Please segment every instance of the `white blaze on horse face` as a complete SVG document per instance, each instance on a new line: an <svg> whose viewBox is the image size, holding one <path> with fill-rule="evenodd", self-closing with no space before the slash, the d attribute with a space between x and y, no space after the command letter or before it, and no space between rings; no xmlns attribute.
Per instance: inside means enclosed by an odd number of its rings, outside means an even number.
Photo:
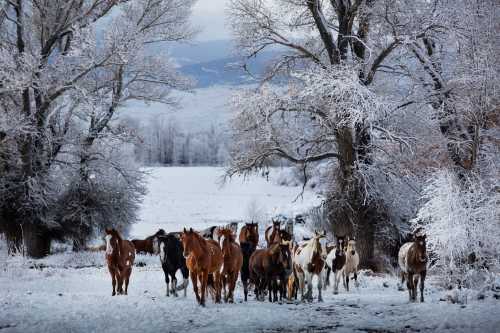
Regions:
<svg viewBox="0 0 500 333"><path fill-rule="evenodd" d="M128 259L126 262L127 267L128 266L130 266L130 262Z"/></svg>
<svg viewBox="0 0 500 333"><path fill-rule="evenodd" d="M161 242L160 245L160 258L161 262L164 262L165 256L164 248L165 246L164 242Z"/></svg>
<svg viewBox="0 0 500 333"><path fill-rule="evenodd" d="M113 249L111 245L111 241L112 235L109 235L109 234L105 236L106 244L106 253L107 255L111 255L113 253Z"/></svg>

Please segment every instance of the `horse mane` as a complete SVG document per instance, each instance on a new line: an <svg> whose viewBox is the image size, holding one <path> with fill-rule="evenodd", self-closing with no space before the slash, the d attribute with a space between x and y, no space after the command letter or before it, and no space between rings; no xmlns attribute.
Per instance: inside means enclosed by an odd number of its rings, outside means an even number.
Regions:
<svg viewBox="0 0 500 333"><path fill-rule="evenodd" d="M207 240L202 237L198 232L194 231L193 230L190 234L194 236L197 239L200 246L203 252L204 250L205 254L208 250Z"/></svg>
<svg viewBox="0 0 500 333"><path fill-rule="evenodd" d="M309 251L309 260L312 261L313 257L316 252L320 254L321 256L321 246L319 240L319 238L314 237L307 241L307 242L302 251L307 250Z"/></svg>

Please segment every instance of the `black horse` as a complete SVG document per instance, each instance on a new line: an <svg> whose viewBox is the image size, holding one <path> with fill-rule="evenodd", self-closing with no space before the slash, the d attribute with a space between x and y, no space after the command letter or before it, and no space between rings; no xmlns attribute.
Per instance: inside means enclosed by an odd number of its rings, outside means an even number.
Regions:
<svg viewBox="0 0 500 333"><path fill-rule="evenodd" d="M242 242L240 245L243 256L243 264L240 271L240 275L241 279L244 289L244 300L247 301L248 291L248 286L250 277L249 262L251 256L255 250L256 249L252 243L248 242Z"/></svg>
<svg viewBox="0 0 500 333"><path fill-rule="evenodd" d="M166 296L169 296L171 291L175 297L177 295L177 291L184 289L184 296L186 296L186 292L189 281L189 271L186 265L186 261L183 255L183 247L181 242L175 233L170 233L164 236L158 236L158 244L161 263L165 275L166 289ZM176 272L180 269L183 276L183 281L182 285L178 287L177 285ZM169 275L172 280L172 287L169 286Z"/></svg>

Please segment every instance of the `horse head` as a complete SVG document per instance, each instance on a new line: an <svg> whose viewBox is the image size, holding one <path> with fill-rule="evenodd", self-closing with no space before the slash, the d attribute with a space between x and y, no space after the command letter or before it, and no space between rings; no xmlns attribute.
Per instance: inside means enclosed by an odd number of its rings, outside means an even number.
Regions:
<svg viewBox="0 0 500 333"><path fill-rule="evenodd" d="M181 239L183 246L183 255L185 258L189 257L191 253L195 248L198 241L197 237L199 237L199 236L191 227L188 231L184 227L183 232L181 235Z"/></svg>
<svg viewBox="0 0 500 333"><path fill-rule="evenodd" d="M235 237L233 233L233 230L229 228L221 228L217 230L217 234L219 238L220 244L223 251L224 252L230 251L230 247L231 243L235 241Z"/></svg>
<svg viewBox="0 0 500 333"><path fill-rule="evenodd" d="M419 234L414 237L414 242L416 245L417 250L418 252L419 260L422 262L427 262L426 245L426 235L424 234Z"/></svg>
<svg viewBox="0 0 500 333"><path fill-rule="evenodd" d="M249 241L257 243L258 241L258 223L254 223L253 221L250 223L246 223L245 226L246 226L245 230L245 234L247 241Z"/></svg>
<svg viewBox="0 0 500 333"><path fill-rule="evenodd" d="M105 229L106 237L105 235L106 245L106 253L109 257L110 256L114 254L120 254L120 250L119 243L121 239L120 235L119 234L115 229L111 228L107 228Z"/></svg>
<svg viewBox="0 0 500 333"><path fill-rule="evenodd" d="M350 239L349 237L348 240L347 245L346 252L352 254L350 255L355 255L356 253L356 242L354 238Z"/></svg>

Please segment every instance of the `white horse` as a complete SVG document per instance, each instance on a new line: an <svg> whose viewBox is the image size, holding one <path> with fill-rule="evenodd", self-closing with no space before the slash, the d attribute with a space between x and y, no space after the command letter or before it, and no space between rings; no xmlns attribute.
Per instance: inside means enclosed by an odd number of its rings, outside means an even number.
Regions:
<svg viewBox="0 0 500 333"><path fill-rule="evenodd" d="M313 276L317 275L318 301L322 302L322 286L324 278L323 276L324 260L322 256L322 248L320 242L321 237L322 239L326 235L315 233L314 237L308 241L301 247L296 250L294 256L294 268L299 281L299 288L301 292L302 301L306 299L312 302L312 284ZM304 296L305 283L307 283L307 294Z"/></svg>
<svg viewBox="0 0 500 333"><path fill-rule="evenodd" d="M349 277L351 273L354 273L355 286L358 287L357 275L359 263L359 255L356 250L356 241L353 239L349 239L347 243L346 253L346 257L344 266L342 269L342 273L343 283L346 290L349 291Z"/></svg>

